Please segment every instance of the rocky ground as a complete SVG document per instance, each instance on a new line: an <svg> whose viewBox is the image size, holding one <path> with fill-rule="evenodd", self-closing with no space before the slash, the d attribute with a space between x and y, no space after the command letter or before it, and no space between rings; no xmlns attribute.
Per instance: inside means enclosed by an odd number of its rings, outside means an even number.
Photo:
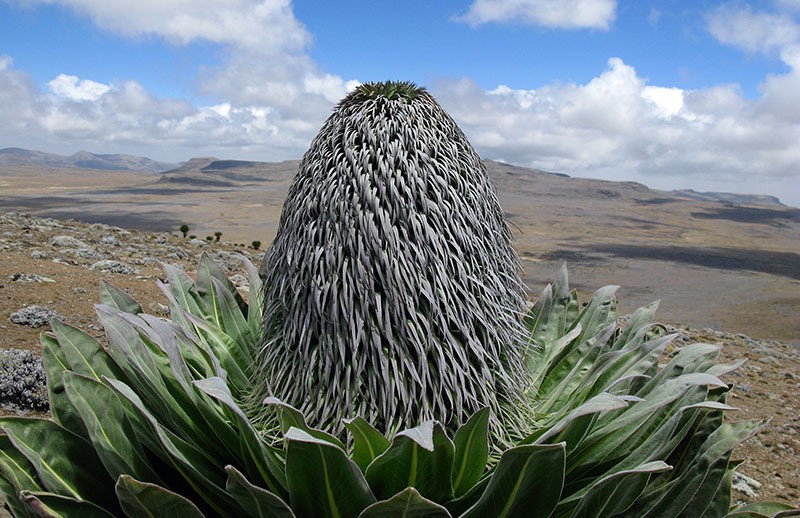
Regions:
<svg viewBox="0 0 800 518"><path fill-rule="evenodd" d="M37 218L18 213L0 213L0 402L5 413L20 413L20 409L12 406L10 401L24 401L27 406L36 407L44 403L36 388L41 385L35 366L40 351L39 334L48 330L47 323L53 318L58 318L100 337L102 330L93 312L100 280L105 280L133 295L149 313L165 314L165 300L154 282L162 276L160 264L166 262L183 266L188 272L193 273L199 254L206 252L225 267L238 283L245 283L236 254L244 255L258 265L263 252L243 244L221 242L184 238L179 232L155 234L103 225ZM722 343L722 362L733 362L744 359L746 363L727 378L736 386L728 403L741 409L730 413L730 418L770 420L768 427L738 449L734 456L746 461L739 470L734 498L743 502L768 499L796 505L800 502L800 362L799 346L771 340L757 340L741 334L724 333L710 329L692 329L674 323L670 327L680 334L671 353L690 342ZM19 374L12 379L7 374L12 367Z"/></svg>

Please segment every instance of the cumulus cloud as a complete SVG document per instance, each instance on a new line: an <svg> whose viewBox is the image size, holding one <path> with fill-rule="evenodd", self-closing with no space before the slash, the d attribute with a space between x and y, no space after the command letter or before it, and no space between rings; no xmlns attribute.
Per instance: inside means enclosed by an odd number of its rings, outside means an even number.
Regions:
<svg viewBox="0 0 800 518"><path fill-rule="evenodd" d="M544 169L597 178L636 180L661 189L683 185L701 189L779 193L784 200L800 206L800 116L800 104L796 101L800 86L800 3L796 0L776 0L774 11L762 12L740 3L723 5L706 14L707 29L719 42L750 52L777 56L789 67L787 73L768 75L759 86L760 97L749 100L735 83L691 91L663 85L651 85L620 58L610 58L607 69L584 84L552 84L533 89L513 89L502 85L487 91L469 79L441 81L433 90L459 123L484 157ZM523 7L543 7L547 3L500 2L494 3L475 1L464 21L474 24L523 18Z"/></svg>
<svg viewBox="0 0 800 518"><path fill-rule="evenodd" d="M294 15L290 0L229 0L225 2L214 0L142 0L135 2L110 2L106 0L22 0L27 3L54 3L71 8L92 19L97 25L115 33L131 36L154 36L178 44L187 44L197 41L210 42L221 46L222 63L219 67L205 68L199 78L199 86L204 95L238 103L259 103L275 107L278 103L290 108L298 96L304 96L306 101L319 110L333 90L344 92L346 88L345 80L318 70L314 62L307 55L306 50L312 39L306 28ZM322 81L331 85L324 93L312 86Z"/></svg>
<svg viewBox="0 0 800 518"><path fill-rule="evenodd" d="M134 154L147 154L157 159L179 161L198 155L261 159L286 159L299 157L318 128L308 121L281 113L278 109L263 105L226 102L205 106L194 106L186 100L157 98L136 81L124 81L108 85L63 74L48 83L46 91L40 90L29 75L10 66L0 69L0 141L17 146L21 135L25 136L26 146L57 152L71 153L78 149L88 149L98 152L126 152Z"/></svg>
<svg viewBox="0 0 800 518"><path fill-rule="evenodd" d="M30 5L44 3L61 5L75 10L89 17L99 26L113 32L131 36L154 35L182 44L200 40L256 49L273 49L302 50L312 39L306 29L294 16L290 0L227 0L223 3L216 0L139 0L135 2L123 2L103 0L20 0L21 3Z"/></svg>
<svg viewBox="0 0 800 518"><path fill-rule="evenodd" d="M764 84L765 97L756 101L746 99L736 85L729 85L695 91L651 85L619 58L611 58L607 69L586 84L556 84L530 90L514 89L503 86L486 91L470 80L447 81L437 84L434 91L484 157L543 169L596 178L636 180L657 188L675 188L676 184L701 188L723 189L738 192L763 192L767 186L800 184L800 150L793 142L800 142L800 121L783 102L788 102L789 86L778 83L783 80L800 88L793 74L772 78ZM800 199L796 187L782 192L796 204ZM779 99L766 93L773 86L788 97Z"/></svg>
<svg viewBox="0 0 800 518"><path fill-rule="evenodd" d="M76 76L64 74L59 74L56 78L48 82L48 86L53 93L64 98L75 101L95 101L111 90L111 86L90 80L81 80Z"/></svg>
<svg viewBox="0 0 800 518"><path fill-rule="evenodd" d="M757 103L758 113L781 123L790 124L800 124L800 107L797 102L797 92L800 92L800 25L797 18L800 13L800 0L783 0L776 3L778 10L773 12L755 11L750 7L737 4L726 4L709 13L707 19L709 32L722 43L754 53L775 54L789 67L788 73L767 76L759 88L762 96Z"/></svg>
<svg viewBox="0 0 800 518"><path fill-rule="evenodd" d="M0 103L15 91L19 102L8 101L8 109L0 105L0 125L8 119L35 129L41 139L51 138L54 143L75 142L79 147L120 149L129 144L131 152L141 152L144 145L169 145L168 157L162 154L159 159L180 160L199 154L237 155L243 157L283 159L300 157L335 102L359 83L320 70L306 52L313 38L294 14L290 0L144 0L131 3L102 0L18 0L23 4L57 4L80 13L108 31L130 37L155 37L180 45L200 41L218 45L221 64L200 68L195 83L199 95L216 102L206 106L195 106L183 100L157 98L135 81L120 81L110 84L71 75L67 69L47 83L48 92L39 92L25 73L11 69L10 56L0 56L1 81L15 84L0 92ZM31 116L20 118L21 105L33 106L27 113Z"/></svg>
<svg viewBox="0 0 800 518"><path fill-rule="evenodd" d="M608 29L615 19L617 0L474 0L465 14L455 19L474 26L490 23L517 23L563 29Z"/></svg>
<svg viewBox="0 0 800 518"><path fill-rule="evenodd" d="M720 42L738 47L749 52L762 52L767 53L780 50L788 46L796 44L800 39L800 27L791 16L787 14L767 12L757 12L748 6L741 6L737 4L726 4L709 13L707 17L709 32Z"/></svg>

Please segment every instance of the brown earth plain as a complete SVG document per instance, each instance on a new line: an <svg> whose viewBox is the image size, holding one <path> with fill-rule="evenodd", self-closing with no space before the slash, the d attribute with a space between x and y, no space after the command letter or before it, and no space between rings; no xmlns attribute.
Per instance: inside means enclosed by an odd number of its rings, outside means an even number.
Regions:
<svg viewBox="0 0 800 518"><path fill-rule="evenodd" d="M656 191L639 184L580 179L489 161L485 162L512 230L531 300L554 278L563 261L568 265L571 283L584 301L600 286L617 285L621 316L655 300L661 300L657 319L680 334L669 353L693 342L722 344L721 362L748 361L726 379L735 386L729 403L741 410L729 413L729 420L768 419L770 424L733 454L744 461L735 483L734 501L775 500L798 506L800 499L800 209L785 206L768 197L711 195L685 191ZM299 162L264 163L198 158L166 172L100 169L0 162L0 349L23 349L40 352L39 336L47 327L34 328L13 323L9 315L28 305L42 305L63 315L68 323L103 336L93 311L101 278L131 293L149 313L162 314L165 301L154 282L161 277L160 262L179 264L193 274L200 253L208 253L236 275L237 262L230 254L241 253L257 264L276 232L282 203ZM122 267L97 266L103 260L117 261ZM194 240L178 231L186 223ZM66 242L58 236L69 236L83 243ZM34 275L47 278L42 282L29 282ZM259 251L252 246L255 239L263 243Z"/></svg>

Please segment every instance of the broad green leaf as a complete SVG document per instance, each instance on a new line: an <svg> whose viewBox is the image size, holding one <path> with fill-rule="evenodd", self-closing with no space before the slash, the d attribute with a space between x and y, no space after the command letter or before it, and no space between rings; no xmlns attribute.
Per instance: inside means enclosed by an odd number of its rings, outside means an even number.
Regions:
<svg viewBox="0 0 800 518"><path fill-rule="evenodd" d="M785 503L773 502L755 502L733 509L727 516L727 518L755 518L779 516L800 516L800 511L797 507L793 507ZM787 514L780 514L786 512ZM795 514L789 514L793 512Z"/></svg>
<svg viewBox="0 0 800 518"><path fill-rule="evenodd" d="M180 352L193 377L199 379L217 376L227 380L230 379L225 369L223 369L219 359L205 341L198 334L187 316L184 321L173 320L173 327ZM185 312L181 309L173 306L175 310L185 317Z"/></svg>
<svg viewBox="0 0 800 518"><path fill-rule="evenodd" d="M232 292L228 290L228 285L222 283L218 279L214 278L211 283L212 291L214 298L215 306L218 307L218 313L220 317L219 327L235 341L239 347L245 350L252 349L259 339L258 335L253 333L246 319L246 313L243 313L241 308L237 302L242 300L240 296L233 285L229 285Z"/></svg>
<svg viewBox="0 0 800 518"><path fill-rule="evenodd" d="M85 427L79 414L68 399L65 390L63 382L63 373L70 369L63 350L55 338L42 334L40 338L42 349L42 360L47 379L47 387L51 413L54 421L74 433L83 437L88 437Z"/></svg>
<svg viewBox="0 0 800 518"><path fill-rule="evenodd" d="M41 491L42 489L34 468L30 463L13 445L6 435L0 433L0 489L1 495L12 512L14 516L28 516L32 514L20 498L20 491L26 490L35 491Z"/></svg>
<svg viewBox="0 0 800 518"><path fill-rule="evenodd" d="M197 319L203 321L205 333L222 334L236 346L229 347L224 355L220 357L224 365L228 356L236 362L236 370L244 371L246 378L252 365L259 335L258 326L252 326L247 322L249 307L233 284L228 280L225 273L204 253L198 267L196 283L192 284L185 274L174 271L168 273L170 284L169 298L174 304L186 311L183 317L188 319L196 327L198 323ZM235 375L233 379L238 383L239 376ZM226 365L227 370L231 370L231 365ZM177 314L172 317L177 320ZM219 342L219 337L213 338Z"/></svg>
<svg viewBox="0 0 800 518"><path fill-rule="evenodd" d="M521 441L520 444L529 444L533 443L540 444L556 436L577 420L582 417L626 407L629 405L626 402L618 397L605 393L601 393L573 410L566 416L553 425L548 428L544 428L532 434ZM588 430L588 426L584 433L579 434L581 439Z"/></svg>
<svg viewBox="0 0 800 518"><path fill-rule="evenodd" d="M279 497L263 488L256 486L249 482L243 474L231 465L225 467L228 477L225 490L233 496L246 512L248 516L270 518L294 517L294 514L286 503Z"/></svg>
<svg viewBox="0 0 800 518"><path fill-rule="evenodd" d="M345 426L350 432L353 438L353 449L352 458L363 472L367 469L368 465L379 455L389 447L390 443L384 436L369 423L359 416L352 419L346 419L343 421Z"/></svg>
<svg viewBox="0 0 800 518"><path fill-rule="evenodd" d="M192 374L179 349L180 327L148 315L134 316L119 314L122 320L121 331L132 329L136 336L130 335L131 348L140 353L131 358L132 376L137 391L144 395L151 408L166 427L192 443L211 457L228 458L231 454L238 455L239 435L218 405L214 404L203 395L199 394L192 385ZM142 372L159 372L145 379Z"/></svg>
<svg viewBox="0 0 800 518"><path fill-rule="evenodd" d="M543 345L555 343L551 340L548 340L548 322L552 312L553 297L551 285L547 285L527 314L524 318L524 323L529 332L528 341L523 357L526 368L529 373L538 372L542 364L546 362L548 350L541 350Z"/></svg>
<svg viewBox="0 0 800 518"><path fill-rule="evenodd" d="M549 335L545 342L550 343L554 342L558 337L564 334L573 323L579 314L579 307L577 299L577 293L569 288L569 277L566 263L563 263L552 285L552 297L553 301L550 318L553 322L549 327Z"/></svg>
<svg viewBox="0 0 800 518"><path fill-rule="evenodd" d="M179 306L173 298L171 304L171 316L176 329L176 334L184 360L198 379L217 376L227 380L238 382L238 377L244 377L244 372L230 352L230 348L235 346L231 338L215 326L202 318L191 314ZM167 290L168 298L172 296ZM214 335L213 340L208 337Z"/></svg>
<svg viewBox="0 0 800 518"><path fill-rule="evenodd" d="M702 516L724 516L731 510L733 476L735 469L744 461L729 461L713 496L707 500L707 504L702 512Z"/></svg>
<svg viewBox="0 0 800 518"><path fill-rule="evenodd" d="M417 490L410 486L387 500L383 500L375 503L366 508L359 516L359 518L448 518L451 516L447 509L421 496Z"/></svg>
<svg viewBox="0 0 800 518"><path fill-rule="evenodd" d="M260 475L270 491L281 496L285 496L285 479L284 468L275 451L264 442L245 414L233 399L229 389L221 378L208 378L210 379L194 381L194 386L205 394L222 404L228 421L236 424L235 429L239 436L239 457L244 465Z"/></svg>
<svg viewBox="0 0 800 518"><path fill-rule="evenodd" d="M579 388L595 367L598 356L602 353L604 345L610 340L616 328L616 323L611 323L597 332L582 340L583 331L564 350L549 370L546 377L542 382L539 388L539 401L537 408L543 412L558 412L575 401Z"/></svg>
<svg viewBox="0 0 800 518"><path fill-rule="evenodd" d="M526 320L531 331L531 340L537 344L543 346L543 350L539 352L529 348L529 352L526 356L526 362L529 372L544 373L544 367L552 363L554 359L571 340L563 341L558 340L565 335L577 316L579 311L576 291L570 291L566 264L562 264L556 279L553 284L547 286L532 308ZM579 329L575 336L580 333ZM579 322L576 327L580 326Z"/></svg>
<svg viewBox="0 0 800 518"><path fill-rule="evenodd" d="M239 439L238 433L231 425L224 411L198 393L193 385L194 374L185 360L181 350L182 330L176 325L148 315L142 315L140 320L135 321L138 331L145 336L145 343L151 342L160 349L156 363L159 367L165 385L174 400L173 404L179 405L190 419L190 423L172 423L174 431L184 437L196 437L197 445L223 457L229 451L236 451L235 445ZM164 360L161 350L165 353L168 365L164 368L158 364Z"/></svg>
<svg viewBox="0 0 800 518"><path fill-rule="evenodd" d="M538 394L540 394L541 385L548 373L552 359L561 351L566 347L581 333L580 324L554 341L543 344L543 350L541 356L541 360L537 362L535 367L529 368L529 374L532 384L536 389Z"/></svg>
<svg viewBox="0 0 800 518"><path fill-rule="evenodd" d="M257 269L250 260L245 257L240 255L239 257L242 261L248 274L249 293L248 294L248 311L247 316L248 324L253 332L256 336L260 333L262 321L264 293L262 287L262 281Z"/></svg>
<svg viewBox="0 0 800 518"><path fill-rule="evenodd" d="M706 400L715 389L726 388L716 377L703 373L690 373L666 381L651 393L647 395L647 400L634 403L631 407L620 413L606 413L599 418L600 423L597 427L614 440L606 442L606 448L611 447L614 442L618 455L628 455L627 451L648 440L653 431L668 421L671 415L702 406L709 408L716 405L713 403L706 405ZM721 424L721 412L719 412L720 420L715 426ZM611 432L616 427L618 432ZM691 419L689 415L684 419Z"/></svg>
<svg viewBox="0 0 800 518"><path fill-rule="evenodd" d="M460 516L470 508L476 504L483 494L490 480L490 473L482 478L463 495L459 497L445 502L444 505L453 516Z"/></svg>
<svg viewBox="0 0 800 518"><path fill-rule="evenodd" d="M664 509L667 513L674 509L682 515L705 515L709 505L713 504L715 496L721 496L730 505L731 478L726 476L733 469L730 465L730 457L734 448L757 432L765 424L751 421L722 424L709 435L701 450L681 478L683 491L679 491L676 486L668 497L669 503ZM726 480L729 485L725 488L719 488ZM649 516L656 516L653 512Z"/></svg>
<svg viewBox="0 0 800 518"><path fill-rule="evenodd" d="M140 316L141 320L136 321L136 329L140 334L145 336L165 354L174 380L184 390L182 396L187 396L191 401L196 402L194 391L191 387L193 375L184 357L179 344L180 328L171 322L166 322L154 316L144 314Z"/></svg>
<svg viewBox="0 0 800 518"><path fill-rule="evenodd" d="M25 518L38 516L34 512L29 509L21 498L19 491L15 490L11 483L0 474L0 502L4 503L7 510L10 511L11 515L17 518Z"/></svg>
<svg viewBox="0 0 800 518"><path fill-rule="evenodd" d="M646 337L647 331L650 328L659 305L661 301L654 301L647 305L639 308L627 319L627 324L624 330L615 341L615 348L620 349L624 348L631 349L644 341Z"/></svg>
<svg viewBox="0 0 800 518"><path fill-rule="evenodd" d="M102 376L106 376L124 380L124 376L122 371L99 342L82 331L57 320L53 320L52 325L65 362L69 370L81 375L93 378L99 381Z"/></svg>
<svg viewBox="0 0 800 518"><path fill-rule="evenodd" d="M200 298L195 287L195 283L183 270L176 266L165 264L163 266L168 281L167 285L159 285L172 301L189 313L204 319L210 319L210 313L205 309L205 305L200 303Z"/></svg>
<svg viewBox="0 0 800 518"><path fill-rule="evenodd" d="M185 518L202 518L205 516L192 501L178 494L160 486L153 484L141 482L127 475L122 475L118 478L115 488L119 503L126 516L133 518L176 517Z"/></svg>
<svg viewBox="0 0 800 518"><path fill-rule="evenodd" d="M454 497L452 478L454 462L454 446L439 423L428 421L419 426L399 432L395 436L390 447L370 464L365 473L370 486L379 498L386 499L408 487L414 487L426 498L436 501L446 501Z"/></svg>
<svg viewBox="0 0 800 518"><path fill-rule="evenodd" d="M198 266L195 287L200 301L205 305L210 317L210 321L233 339L240 347L251 348L258 337L252 334L246 320L247 310L247 305L225 273L207 254L203 253Z"/></svg>
<svg viewBox="0 0 800 518"><path fill-rule="evenodd" d="M462 517L529 517L534 510L537 517L545 518L551 515L559 500L563 485L566 453L564 443L550 445L525 445L512 448L504 452L483 494L476 504L464 513Z"/></svg>
<svg viewBox="0 0 800 518"><path fill-rule="evenodd" d="M287 433L286 473L291 505L296 514L301 517L333 516L338 517L355 517L368 506L375 502L375 498L358 466L346 456L344 450L335 444L315 437L300 429L292 427Z"/></svg>
<svg viewBox="0 0 800 518"><path fill-rule="evenodd" d="M277 411L282 433L286 434L292 427L299 429L321 440L334 444L345 451L345 445L336 437L321 430L310 427L306 422L305 418L301 412L292 406L274 397L267 397L262 404L273 406Z"/></svg>
<svg viewBox="0 0 800 518"><path fill-rule="evenodd" d="M453 441L455 449L453 471L453 488L456 499L463 495L478 482L485 471L489 452L489 408L483 408L471 416L467 422L456 431Z"/></svg>
<svg viewBox="0 0 800 518"><path fill-rule="evenodd" d="M225 514L238 506L235 501L224 489L226 477L218 461L192 443L188 442L164 427L146 407L139 396L128 386L116 380L105 380L122 399L126 406L126 410L139 438L152 450L182 475L188 484L218 513Z"/></svg>
<svg viewBox="0 0 800 518"><path fill-rule="evenodd" d="M50 420L15 417L0 417L0 427L5 431L15 448L24 455L35 469L42 484L48 491L77 499L87 500L106 508L115 508L115 501L108 491L112 479L105 470L91 444L81 437L71 432ZM80 458L80 464L74 461Z"/></svg>
<svg viewBox="0 0 800 518"><path fill-rule="evenodd" d="M569 483L565 484L564 495L578 494L587 488L583 476L599 464L606 465L611 459L619 459L617 463L600 473L593 472L595 477L599 479L621 472L633 469L654 459L667 459L672 453L676 446L680 444L692 426L693 417L698 411L688 411L685 416L682 411L678 411L649 434L646 439L633 449L626 448L626 454L620 460L618 454L613 450L598 449L594 450L590 448L591 456L581 458L576 455L568 457L567 471Z"/></svg>
<svg viewBox="0 0 800 518"><path fill-rule="evenodd" d="M581 333L576 340L577 343L582 343L586 341L591 337L596 335L611 324L616 323L617 316L615 295L620 286L611 286L602 287L596 291L589 302L573 325L580 323L582 329Z"/></svg>
<svg viewBox="0 0 800 518"><path fill-rule="evenodd" d="M100 282L100 303L116 308L121 311L136 315L142 313L142 308L136 300L128 294L102 279Z"/></svg>
<svg viewBox="0 0 800 518"><path fill-rule="evenodd" d="M215 263L206 252L201 254L196 276L195 285L201 295L205 292L210 292L210 288L212 283L212 279L218 281L223 287L226 292L234 296L236 304L240 309L242 313L246 313L247 305L236 289L235 285L229 280L227 275L223 269L216 263Z"/></svg>
<svg viewBox="0 0 800 518"><path fill-rule="evenodd" d="M106 385L96 380L67 371L63 375L67 395L80 414L86 426L92 446L113 480L122 474L129 474L144 480L156 482L160 480L147 459L146 454L136 437L128 419L124 408L114 392Z"/></svg>
<svg viewBox="0 0 800 518"><path fill-rule="evenodd" d="M675 465L675 471L670 474L671 482L638 499L630 511L638 516L660 517L665 516L684 516L701 515L710 502L726 472L731 452L733 448L756 432L762 424L751 422L724 423L707 436L696 452ZM717 423L706 420L707 428L712 428ZM698 430L694 433L705 434L705 431Z"/></svg>
<svg viewBox="0 0 800 518"><path fill-rule="evenodd" d="M677 335L669 335L642 344L630 350L623 350L606 353L612 359L608 364L596 366L596 371L591 377L593 385L586 395L591 396L603 391L609 391L616 386L615 392L620 390L620 381L628 377L645 375L656 363L666 347Z"/></svg>
<svg viewBox="0 0 800 518"><path fill-rule="evenodd" d="M612 451L627 441L631 447L628 434L644 431L642 426L646 419L657 417L656 412L662 412L688 392L695 390L702 396L708 386L727 386L714 376L702 373L691 373L663 381L659 386L655 387L645 400L631 405L619 414L605 414L602 426L598 426L587 440L596 455L598 454L599 436L605 436L602 448L606 451Z"/></svg>
<svg viewBox="0 0 800 518"><path fill-rule="evenodd" d="M625 512L634 502L644 490L650 478L651 474L670 470L671 466L661 461L654 461L642 465L630 470L620 471L599 479L586 489L561 502L557 508L559 513L562 514L562 508L568 508L575 504L574 500L580 499L570 517L575 518L593 518L599 516L616 516Z"/></svg>
<svg viewBox="0 0 800 518"><path fill-rule="evenodd" d="M94 518L112 518L118 515L118 508L115 506L112 511L103 508L85 500L81 500L51 493L43 492L23 491L20 496L28 510L40 517L69 517Z"/></svg>
<svg viewBox="0 0 800 518"><path fill-rule="evenodd" d="M64 393L63 372L70 371L99 380L101 376L108 376L120 379L125 379L124 375L100 343L90 336L78 329L53 319L52 326L56 336L55 340L45 335L42 336L42 350L43 360L48 379L48 390L51 400L51 411L56 422L82 437L89 438L81 418Z"/></svg>
<svg viewBox="0 0 800 518"><path fill-rule="evenodd" d="M226 378L229 384L239 392L245 391L250 381L248 373L254 363L252 357L245 352L241 345L237 344L232 337L211 323L191 314L184 314L188 324L192 326L197 336L213 354L220 367L224 369L224 373L219 372L217 376Z"/></svg>
<svg viewBox="0 0 800 518"><path fill-rule="evenodd" d="M19 495L26 508L26 512L33 516L49 518L57 518L77 516L89 518L114 518L117 514L87 501L45 492L38 492L24 491Z"/></svg>
<svg viewBox="0 0 800 518"><path fill-rule="evenodd" d="M96 305L96 312L107 333L109 344L109 352L128 377L128 384L149 403L151 411L158 415L161 422L169 428L177 430L188 430L197 429L197 437L203 437L203 430L197 428L200 415L195 412L189 414L193 409L193 405L187 403L185 393L180 387L170 367L167 355L162 348L154 344L139 333L136 327L146 327L144 321L139 317L121 313L110 307L102 305ZM184 395L183 399L176 399L180 394Z"/></svg>
<svg viewBox="0 0 800 518"><path fill-rule="evenodd" d="M724 364L717 364L708 369L707 373L711 374L715 376L720 377L730 373L737 370L747 362L747 358L742 358L732 363Z"/></svg>
<svg viewBox="0 0 800 518"><path fill-rule="evenodd" d="M642 388L635 393L646 399L649 392L656 389L667 380L680 376L687 373L704 372L712 367L719 355L722 346L717 344L710 344L696 343L682 348L675 357L654 376L644 384Z"/></svg>

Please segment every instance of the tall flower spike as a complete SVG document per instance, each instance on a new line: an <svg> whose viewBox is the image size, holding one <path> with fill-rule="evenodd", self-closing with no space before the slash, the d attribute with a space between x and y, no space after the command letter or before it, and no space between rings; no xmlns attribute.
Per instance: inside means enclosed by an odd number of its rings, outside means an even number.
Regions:
<svg viewBox="0 0 800 518"><path fill-rule="evenodd" d="M403 82L362 84L339 103L305 153L283 208L278 233L260 268L265 288L264 331L259 360L253 382L254 402L273 395L301 410L312 425L340 432L342 418L360 415L387 433L434 418L453 429L482 407L492 408L496 430L497 416L507 404L519 405L523 377L521 367L523 291L518 263L500 205L480 158L456 124L425 89Z"/></svg>

